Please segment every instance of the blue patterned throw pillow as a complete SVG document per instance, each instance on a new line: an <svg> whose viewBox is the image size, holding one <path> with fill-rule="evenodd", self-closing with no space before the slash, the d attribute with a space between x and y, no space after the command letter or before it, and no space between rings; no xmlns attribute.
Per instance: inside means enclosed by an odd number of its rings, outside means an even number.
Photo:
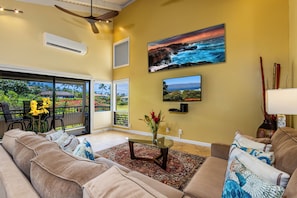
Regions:
<svg viewBox="0 0 297 198"><path fill-rule="evenodd" d="M232 145L234 145L238 147L238 148L243 147L251 148L259 150L259 151L268 152L271 150L272 146L271 144L267 144L256 142L250 139L249 139L243 135L239 134L241 133L237 131L235 134L235 136Z"/></svg>
<svg viewBox="0 0 297 198"><path fill-rule="evenodd" d="M225 182L227 179L228 174L229 176L229 172L232 168L231 165L234 160L234 159L238 159L244 166L245 167L259 177L264 181L275 185L281 186L285 188L286 187L290 177L290 175L283 171L279 170L272 166L265 163L264 163L255 157L240 149L236 147L233 147L230 152L230 155L228 161L228 166L226 170L226 174Z"/></svg>
<svg viewBox="0 0 297 198"><path fill-rule="evenodd" d="M266 182L248 169L235 157L231 163L229 170L228 175L226 175L226 179L223 190L222 198L264 198L262 197L269 198L281 198L284 192L284 187L272 184Z"/></svg>
<svg viewBox="0 0 297 198"><path fill-rule="evenodd" d="M89 143L86 139L86 137L75 149L73 152L73 155L85 158L92 160L94 160L94 155L90 142Z"/></svg>
<svg viewBox="0 0 297 198"><path fill-rule="evenodd" d="M275 159L274 154L274 152L270 152L271 146L272 145L268 145L251 140L242 135L237 131L235 134L235 136L233 142L231 146L230 151L235 147L236 147L244 151L257 158L263 162L268 164L269 165L273 165Z"/></svg>
<svg viewBox="0 0 297 198"><path fill-rule="evenodd" d="M274 154L273 152L264 152L256 149L244 147L240 147L240 149L244 151L257 158L263 162L269 165L273 165L275 159Z"/></svg>

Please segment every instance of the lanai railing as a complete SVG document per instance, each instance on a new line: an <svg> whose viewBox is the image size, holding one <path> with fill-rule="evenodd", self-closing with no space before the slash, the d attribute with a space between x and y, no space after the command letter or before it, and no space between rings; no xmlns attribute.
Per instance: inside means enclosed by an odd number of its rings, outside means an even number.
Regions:
<svg viewBox="0 0 297 198"><path fill-rule="evenodd" d="M64 111L64 115L63 119L66 130L74 130L77 128L84 128L85 132L88 130L89 120L88 122L89 117L87 112L83 110L84 106L72 106L68 107L57 107L56 110L57 114L58 114ZM6 121L4 119L3 113L0 109L0 138L2 138L4 134L7 130L8 124L4 122ZM19 114L20 110L11 110L14 115L20 117L24 116L22 115L24 114L20 113ZM55 124L57 130L61 126L61 122L57 121L56 120ZM49 128L52 118L52 117L47 118L47 120ZM24 121L27 122L29 121Z"/></svg>

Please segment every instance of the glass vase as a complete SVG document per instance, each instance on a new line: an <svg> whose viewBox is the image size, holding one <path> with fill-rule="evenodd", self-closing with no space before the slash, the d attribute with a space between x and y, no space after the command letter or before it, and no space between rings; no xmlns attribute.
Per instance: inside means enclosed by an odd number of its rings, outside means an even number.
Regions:
<svg viewBox="0 0 297 198"><path fill-rule="evenodd" d="M157 144L157 131L159 130L152 130L152 142L153 144Z"/></svg>

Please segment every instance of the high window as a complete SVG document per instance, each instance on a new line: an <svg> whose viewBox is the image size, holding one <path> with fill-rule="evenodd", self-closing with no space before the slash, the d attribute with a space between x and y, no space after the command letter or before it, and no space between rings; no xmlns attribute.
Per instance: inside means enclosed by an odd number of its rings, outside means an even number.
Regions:
<svg viewBox="0 0 297 198"><path fill-rule="evenodd" d="M117 126L128 127L129 127L129 80L127 79L122 79L124 80L120 80L114 81L113 86L113 125Z"/></svg>
<svg viewBox="0 0 297 198"><path fill-rule="evenodd" d="M111 83L109 82L104 82L96 81L94 84L94 100L95 112L110 111L111 111Z"/></svg>

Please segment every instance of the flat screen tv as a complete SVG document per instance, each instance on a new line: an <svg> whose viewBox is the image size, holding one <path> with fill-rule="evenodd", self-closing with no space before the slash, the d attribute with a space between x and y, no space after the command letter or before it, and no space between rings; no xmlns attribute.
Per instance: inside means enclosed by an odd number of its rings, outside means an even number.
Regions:
<svg viewBox="0 0 297 198"><path fill-rule="evenodd" d="M202 89L201 85L202 79L201 75L196 75L192 76L188 76L172 78L168 78L163 80L163 101L182 102L190 102L201 101L201 97Z"/></svg>

